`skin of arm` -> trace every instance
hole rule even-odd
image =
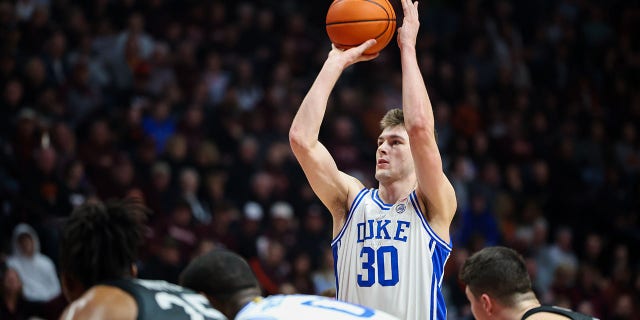
[[[301,166],[312,188],[318,197],[333,215],[333,236],[337,235],[344,224],[349,207],[359,190],[363,189],[363,184],[356,179],[340,171],[331,155],[323,144],[318,141],[319,132],[326,109],[329,96],[342,72],[351,65],[358,62],[374,59],[378,54],[364,56],[363,52],[375,44],[375,40],[369,40],[359,46],[345,51],[332,47],[328,57],[295,116],[290,129],[289,136],[290,142],[293,152]]]
[[[65,309],[60,319],[63,320],[94,320],[109,319],[136,320],[138,313],[137,305],[132,296],[118,288],[110,286],[94,286]]]
[[[418,65],[415,47],[419,27],[418,2],[413,3],[409,0],[401,0],[404,14],[403,26],[398,29],[397,39],[401,54],[403,111],[404,115],[405,127],[409,136],[411,152],[413,157],[417,180],[417,193],[425,213],[427,220],[436,233],[445,240],[449,240],[449,227],[456,210],[456,202],[454,189],[444,173],[440,153],[436,141],[434,127],[434,117],[431,103]]]

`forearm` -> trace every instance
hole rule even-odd
[[[318,140],[319,131],[325,114],[328,100],[330,94],[342,72],[342,67],[331,60],[327,60],[321,70],[303,101],[297,113],[294,118],[290,131],[290,137],[293,142],[300,143],[312,143]]]
[[[410,133],[414,129],[420,128],[432,133],[434,129],[434,119],[432,107],[427,92],[425,84],[418,65],[415,48],[411,47],[401,48],[402,84],[403,107],[405,126]]]

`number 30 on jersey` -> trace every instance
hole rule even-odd
[[[364,245],[361,250],[359,255],[362,260],[363,258],[362,268],[357,277],[357,282],[360,287],[371,287],[376,281],[382,286],[394,286],[399,282],[398,265],[398,254],[397,249],[393,246],[382,246],[376,249]]]

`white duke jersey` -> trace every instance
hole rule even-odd
[[[237,315],[234,320],[346,320],[399,320],[399,319],[386,313],[362,306],[320,296],[306,295],[275,295],[247,304]]]
[[[386,204],[380,199],[377,189],[362,189],[354,199],[344,225],[332,243],[336,280],[337,298],[347,302],[361,304],[387,312],[402,319],[409,320],[419,319],[442,320],[446,319],[446,306],[441,290],[445,263],[451,253],[451,245],[436,235],[427,222],[420,209],[415,191],[395,204]]]

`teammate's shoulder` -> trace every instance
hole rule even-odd
[[[83,319],[136,319],[138,314],[137,305],[133,297],[119,288],[105,285],[98,285],[91,288],[66,308],[61,318],[62,320]]]

